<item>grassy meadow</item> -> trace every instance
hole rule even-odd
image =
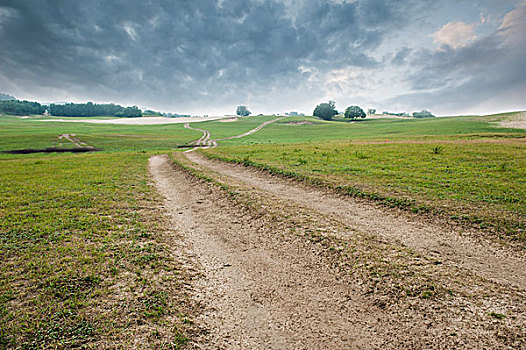
[[[57,147],[61,142],[63,147],[71,147],[67,140],[60,140],[57,135],[64,134],[74,134],[82,141],[90,145],[105,151],[145,151],[168,150],[178,145],[184,144],[200,137],[201,133],[194,130],[185,129],[183,124],[151,125],[120,125],[40,121],[47,119],[55,119],[47,117],[37,117],[30,119],[23,119],[13,116],[0,116],[0,151],[29,148],[36,148]],[[72,118],[78,120],[82,118]]]
[[[201,132],[186,129],[180,124],[141,126],[77,123],[40,122],[47,117],[24,119],[0,115],[0,151],[29,148],[74,147],[69,141],[57,137],[61,134],[75,134],[79,140],[103,151],[83,154],[64,153],[0,154],[0,347],[36,348],[93,347],[130,347],[133,340],[143,347],[180,348],[186,341],[189,323],[183,285],[187,277],[167,248],[169,243],[159,206],[162,202],[151,184],[147,166],[150,155],[161,152],[173,152],[173,147],[200,138]],[[417,212],[438,213],[454,220],[477,225],[507,239],[524,242],[526,183],[526,134],[524,130],[500,128],[495,123],[507,115],[406,120],[388,119],[351,122],[324,122],[311,117],[287,117],[247,137],[219,142],[219,148],[203,151],[209,156],[262,168],[348,193]],[[235,122],[210,121],[191,125],[211,131],[212,139],[243,134],[275,116],[241,118]]]
[[[265,143],[299,143],[329,141],[347,141],[352,140],[377,141],[417,140],[454,139],[500,137],[510,137],[526,135],[526,130],[498,127],[497,121],[506,117],[507,113],[496,116],[470,116],[422,119],[396,119],[392,118],[378,119],[363,119],[351,122],[333,122],[325,121],[312,117],[287,117],[269,125],[254,134],[238,139],[220,141],[220,146],[241,145],[249,145]],[[215,121],[192,124],[197,127],[209,130],[213,139],[242,134],[265,122],[279,117],[263,117],[255,116],[242,118],[235,122],[223,122]]]

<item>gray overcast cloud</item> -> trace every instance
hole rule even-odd
[[[54,0],[0,0],[0,91],[20,98],[43,101],[89,101],[131,104],[172,112],[210,114],[233,113],[236,104],[247,104],[254,113],[265,113],[295,110],[311,113],[314,106],[321,101],[335,99],[340,110],[351,103],[393,111],[412,111],[426,107],[439,114],[482,113],[526,108],[526,1],[429,1],[364,0],[360,1],[274,0],[164,1],[160,0],[90,1]]]

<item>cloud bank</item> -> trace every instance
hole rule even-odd
[[[445,16],[430,24],[427,19],[435,13],[434,2],[382,0],[356,1],[278,0],[128,1],[0,0],[0,40],[3,49],[0,58],[0,85],[2,91],[19,97],[50,101],[60,100],[114,102],[140,105],[169,111],[213,114],[232,112],[236,104],[248,104],[254,112],[274,112],[300,110],[310,113],[314,105],[323,100],[335,99],[342,110],[346,104],[358,103],[371,107],[412,110],[425,107],[440,113],[460,112],[477,108],[492,109],[524,108],[526,86],[523,65],[526,49],[524,24],[526,20],[525,3],[510,3],[508,11],[488,21],[475,5],[469,21]],[[493,25],[493,30],[482,35],[476,33],[477,27]],[[443,6],[455,7],[455,3],[446,1]]]

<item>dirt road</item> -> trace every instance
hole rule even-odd
[[[204,183],[170,162],[168,156],[153,156],[150,161],[150,170],[160,193],[166,198],[166,213],[170,215],[173,228],[184,236],[188,264],[201,272],[193,284],[193,297],[203,308],[194,321],[204,329],[191,346],[201,349],[323,349],[427,348],[434,349],[457,348],[520,348],[525,345],[524,261],[514,253],[502,251],[486,254],[477,250],[493,248],[477,244],[475,236],[460,240],[447,232],[441,237],[443,229],[413,218],[381,210],[365,203],[351,203],[341,198],[241,167],[208,160],[196,153],[185,153],[187,165],[220,182],[231,194],[215,185]],[[501,264],[493,267],[483,262],[484,257]],[[475,259],[466,258],[464,254],[471,254]]]
[[[150,167],[161,193],[167,198],[167,206],[171,212],[175,228],[186,237],[190,255],[194,256],[205,277],[196,286],[198,296],[207,307],[202,319],[213,332],[205,336],[203,348],[246,349],[318,349],[323,344],[335,349],[379,344],[371,328],[382,316],[378,311],[370,310],[371,305],[349,287],[342,278],[341,274],[334,270],[320,257],[299,241],[283,239],[278,235],[265,229],[266,223],[252,218],[210,189],[201,185],[171,167],[167,157],[160,156],[151,158]]]
[[[73,144],[77,147],[81,148],[84,147],[89,148],[93,148],[95,147],[91,146],[84,142],[80,140],[76,137],[76,134],[62,134],[58,136],[59,140],[65,139]]]
[[[210,132],[207,130],[196,128],[190,126],[190,123],[185,123],[184,128],[190,129],[202,132],[203,133],[201,137],[197,140],[191,142],[190,144],[193,145],[202,145],[206,146],[205,148],[212,148],[217,146],[217,142],[213,141],[215,140],[210,140],[210,136],[211,136]],[[203,148],[204,147],[195,147],[184,152],[192,152],[199,148]]]
[[[195,128],[190,126],[190,123],[185,123],[184,128],[196,130],[202,132],[203,134],[200,139],[192,142],[191,144],[200,145],[205,145],[205,147],[195,147],[184,152],[188,153],[192,152],[197,149],[214,148],[218,146],[218,141],[240,138],[250,135],[260,130],[264,127],[286,117],[280,117],[263,123],[253,129],[241,134],[222,138],[212,139],[210,138],[211,136],[210,132],[207,130]]]
[[[503,284],[526,289],[526,255],[522,252],[516,252],[491,243],[482,241],[476,232],[472,232],[456,227],[448,227],[439,223],[427,221],[416,215],[412,215],[399,211],[389,211],[378,207],[368,201],[341,197],[275,177],[270,177],[264,173],[240,166],[210,160],[197,153],[185,155],[191,161],[205,168],[212,169],[220,174],[273,194],[291,202],[295,202],[322,213],[333,216],[357,230],[381,237],[386,240],[397,242],[427,256],[435,257],[445,264],[456,266],[469,270],[476,274]]]

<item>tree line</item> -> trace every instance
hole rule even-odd
[[[75,117],[111,116],[120,117],[142,117],[142,111],[136,106],[128,107],[124,107],[114,104],[95,104],[91,102],[86,103],[77,103],[55,104],[50,104],[48,111],[52,116]]]
[[[136,106],[128,107],[124,107],[114,104],[96,104],[90,102],[86,103],[51,104],[47,109],[48,113],[53,116],[74,117],[112,116],[130,118],[142,116],[142,111]],[[25,115],[32,114],[41,115],[46,112],[46,107],[37,102],[14,100],[0,100],[0,113],[11,115]]]
[[[2,100],[0,103],[0,113],[4,114],[15,115],[40,114],[44,114],[46,108],[39,103],[35,102],[14,100]]]

